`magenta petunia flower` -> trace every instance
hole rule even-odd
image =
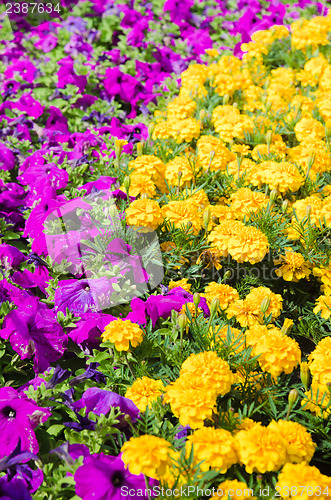
[[[38,453],[39,447],[34,431],[37,425],[46,421],[51,414],[48,409],[40,407],[33,401],[28,399],[11,387],[0,388],[0,434],[1,438],[0,459],[14,451],[20,440],[22,451],[29,451],[33,453]]]
[[[30,296],[27,300],[20,304],[20,308],[15,310],[10,311],[4,320],[3,327],[0,331],[0,337],[9,341],[14,351],[18,353],[22,359],[28,359],[34,356],[34,370],[39,373],[43,372],[49,367],[51,363],[61,358],[66,348],[68,338],[63,331],[62,327],[58,324],[55,313],[42,303],[35,297]]]
[[[75,490],[77,495],[84,500],[120,500],[125,496],[122,491],[130,492],[130,497],[132,500],[143,499],[147,499],[148,495],[140,494],[146,491],[145,479],[143,474],[137,475],[131,474],[122,460],[120,455],[117,457],[105,455],[102,453],[88,456],[84,458],[84,464],[77,469],[74,478],[76,482]],[[155,480],[149,479],[150,490],[159,483]]]
[[[0,144],[0,169],[8,171],[14,168],[16,160],[14,155],[12,151],[7,147],[3,144]]]

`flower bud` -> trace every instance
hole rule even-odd
[[[311,205],[307,205],[306,210],[306,216],[309,217],[310,217],[310,216],[312,212],[312,207]]]
[[[148,194],[146,193],[142,193],[141,195],[141,199],[148,199]]]
[[[137,145],[137,155],[140,156],[142,155],[143,151],[143,142],[138,142]]]
[[[265,297],[262,301],[261,303],[260,310],[262,314],[265,314],[269,308],[271,300],[270,297]]]
[[[271,203],[273,203],[277,200],[278,196],[278,191],[275,189],[273,189],[270,193],[270,199]]]
[[[284,214],[287,210],[289,206],[289,199],[288,201],[287,199],[283,201],[282,206],[282,211]]]
[[[273,135],[273,134],[272,130],[269,130],[266,135],[266,142],[269,149],[272,141]]]
[[[310,373],[309,366],[307,362],[304,362],[300,364],[300,375],[301,381],[306,391],[308,391],[309,387],[310,379]]]
[[[329,122],[327,122],[326,125],[325,130],[325,134],[328,139],[331,137],[331,123]]]
[[[315,161],[316,155],[314,151],[308,158],[307,165],[308,167],[307,176],[309,172]]]
[[[188,318],[186,314],[184,313],[183,313],[178,316],[178,324],[181,331],[182,331],[187,327],[188,323]]]
[[[299,394],[297,389],[291,389],[288,396],[288,399],[290,410],[296,402],[298,398]]]
[[[238,103],[236,102],[234,102],[232,106],[234,107],[232,108],[238,108]]]
[[[223,101],[222,104],[224,105],[228,104],[230,98],[229,94],[225,94],[223,97]]]
[[[270,111],[272,106],[272,102],[268,101],[270,102],[267,102],[265,108],[266,108],[266,112],[269,112]]]
[[[212,318],[215,315],[220,305],[220,300],[218,298],[214,298],[211,302],[210,310],[211,316]]]
[[[224,274],[223,278],[225,279],[223,280],[226,280],[231,277],[232,277],[232,271],[228,269]]]
[[[281,332],[284,334],[282,335],[287,335],[289,333],[293,326],[293,320],[286,318],[284,321],[284,323],[281,329]]]
[[[115,204],[112,204],[108,209],[108,211],[109,217],[113,219],[114,218],[118,215],[118,210]]]
[[[196,292],[193,295],[193,301],[196,308],[197,309],[200,303],[200,294]]]
[[[131,184],[131,180],[130,176],[126,176],[124,179],[123,183],[126,190],[126,192],[128,192]]]
[[[120,158],[122,151],[124,145],[128,144],[128,141],[121,139],[115,139],[115,150],[116,158]]]
[[[207,207],[204,211],[203,216],[203,220],[204,228],[207,230],[211,217],[211,211],[210,207]]]

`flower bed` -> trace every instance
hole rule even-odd
[[[69,499],[154,498],[329,498],[331,494],[330,461],[331,173],[330,141],[331,137],[331,13],[318,3],[319,16],[313,17],[309,2],[286,6],[274,2],[245,6],[176,3],[168,1],[164,4],[119,5],[80,2],[60,19],[32,27],[28,35],[12,31],[8,20],[3,20],[0,186],[1,273],[0,387],[1,470],[0,491],[3,498]],[[299,9],[303,17],[286,26]]]

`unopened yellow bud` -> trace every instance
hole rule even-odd
[[[178,316],[178,324],[181,331],[182,331],[187,327],[188,323],[188,318],[186,314],[184,313],[183,313]]]
[[[277,200],[278,196],[278,191],[275,189],[273,189],[270,193],[270,199],[271,203],[273,203]]]
[[[143,142],[138,142],[137,145],[137,155],[140,156],[142,155],[143,151]]]
[[[124,145],[128,144],[128,141],[121,139],[115,139],[115,150],[116,158],[120,158],[122,151]]]
[[[148,132],[149,138],[152,138],[153,132],[154,132],[155,124],[152,122],[151,122],[148,127]]]
[[[284,321],[284,323],[281,329],[281,332],[284,334],[282,335],[287,335],[291,330],[293,326],[294,323],[293,320],[286,318]]]
[[[118,214],[118,210],[115,204],[112,204],[108,209],[108,213],[110,217],[111,218],[115,218]]]
[[[298,398],[299,394],[297,389],[291,389],[288,396],[288,400],[290,408],[294,407],[293,406],[296,402]]]
[[[284,214],[288,209],[289,205],[289,199],[288,201],[287,199],[283,201],[282,206],[282,210]]]
[[[227,270],[224,274],[224,280],[225,280],[231,277],[232,276],[232,272],[231,270]]]
[[[203,217],[203,221],[204,227],[207,231],[208,226],[210,222],[211,216],[211,211],[210,207],[208,207],[204,210]]]
[[[131,180],[130,176],[126,176],[124,179],[123,183],[126,190],[126,192],[128,192],[131,184]]]
[[[306,210],[306,216],[309,217],[310,217],[310,216],[312,212],[312,207],[311,205],[307,205]]]
[[[301,381],[306,391],[308,391],[309,387],[310,379],[310,373],[309,366],[307,362],[304,362],[300,364],[300,375]]]
[[[202,120],[206,117],[207,114],[205,110],[203,109],[202,109],[199,114],[199,119]]]
[[[196,308],[197,309],[200,303],[200,294],[196,292],[193,295],[193,301]]]
[[[214,298],[211,302],[210,310],[211,316],[212,318],[215,315],[220,305],[220,300],[218,298]]]
[[[146,193],[142,193],[141,195],[141,199],[148,199],[148,194]]]
[[[268,146],[269,149],[272,141],[273,135],[273,134],[272,130],[269,130],[266,135],[266,142]]]
[[[331,123],[329,122],[327,122],[325,129],[325,134],[328,139],[331,137]]]
[[[229,101],[230,97],[229,94],[225,94],[223,97],[223,105],[226,105]]]
[[[260,310],[262,314],[265,314],[269,308],[271,300],[270,297],[265,297],[262,301],[261,303]]]

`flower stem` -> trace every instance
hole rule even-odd
[[[128,359],[127,352],[124,352],[124,356],[128,367],[131,374],[136,381],[136,376],[135,376],[132,368]]]
[[[148,477],[144,474],[144,476],[146,488],[148,499],[149,500],[151,500],[150,490],[148,481]]]

